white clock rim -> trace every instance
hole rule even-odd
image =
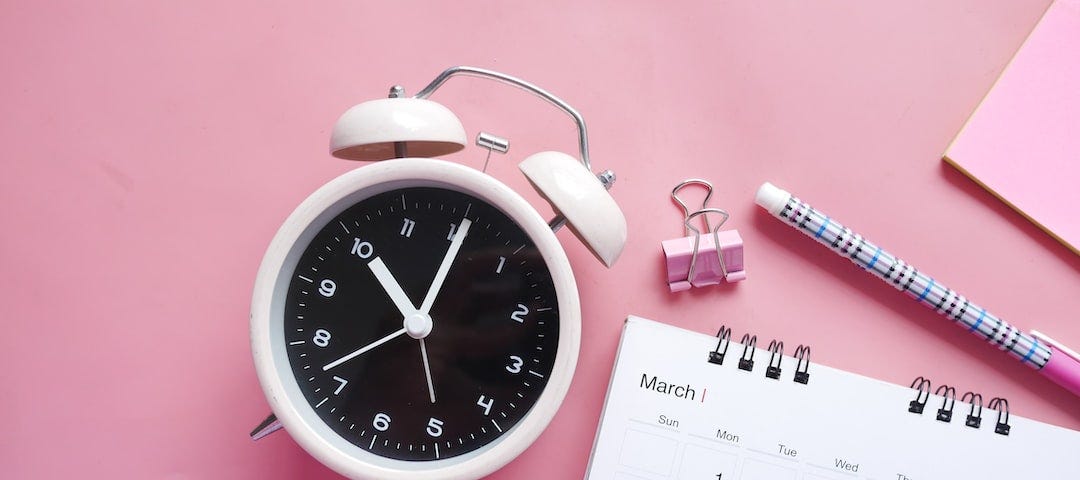
[[[548,224],[524,198],[499,181],[479,171],[447,161],[423,158],[403,158],[367,165],[348,172],[322,186],[301,203],[282,225],[271,242],[257,273],[251,309],[251,343],[257,374],[271,408],[286,430],[309,454],[339,473],[353,478],[408,479],[465,479],[486,475],[502,467],[531,445],[552,419],[568,391],[576,365],[580,340],[580,303],[573,273],[565,253]],[[439,186],[471,194],[495,206],[514,220],[535,243],[550,272],[558,300],[560,319],[558,350],[547,384],[530,411],[513,427],[496,440],[474,451],[444,460],[426,461],[403,461],[378,456],[345,440],[322,421],[304,398],[289,367],[282,325],[285,293],[301,254],[314,235],[336,216],[359,200],[390,190],[409,186]]]

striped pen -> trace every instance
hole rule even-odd
[[[1080,396],[1080,355],[1039,334],[1026,334],[972,302],[968,299],[867,240],[860,235],[778,187],[766,182],[758,189],[755,202],[774,216],[826,246],[839,255],[849,258],[852,262],[972,333],[977,335],[1075,394]]]

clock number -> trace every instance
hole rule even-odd
[[[520,356],[511,356],[509,358],[512,363],[504,368],[509,372],[515,374],[521,372],[521,366],[523,365],[523,361]]]
[[[523,304],[518,304],[516,309],[511,315],[511,319],[520,323],[524,323],[524,316],[530,312],[529,308]]]
[[[338,376],[334,376],[331,378],[341,384],[334,390],[334,395],[338,395],[344,388],[348,382],[347,380]]]
[[[320,283],[319,293],[325,297],[332,297],[336,290],[336,283],[329,279],[323,279]]]
[[[404,217],[403,225],[399,234],[407,238],[411,238],[411,235],[415,226],[415,221]]]
[[[429,435],[433,437],[438,437],[442,435],[443,431],[442,425],[445,423],[433,417],[430,419],[426,430]]]
[[[446,238],[448,241],[452,241],[456,231],[457,227],[458,226],[454,223],[450,223],[450,226],[448,234]]]
[[[494,399],[488,399],[485,403],[485,395],[480,395],[476,405],[483,407],[485,416],[489,415],[489,414],[494,402]]]
[[[498,265],[495,271],[497,274],[501,274],[506,258],[501,256],[500,255]]]
[[[362,241],[358,238],[354,238],[354,243],[350,253],[357,255],[361,258],[367,259],[373,255],[373,246],[370,242]]]
[[[324,329],[318,329],[315,333],[313,339],[313,343],[320,347],[327,347],[331,338],[331,333]]]
[[[378,430],[384,432],[388,430],[390,426],[391,420],[390,416],[384,413],[379,413],[375,415],[372,423],[373,427]]]

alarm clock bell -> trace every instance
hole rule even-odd
[[[606,267],[611,267],[622,252],[627,234],[625,217],[608,191],[615,182],[615,173],[607,170],[597,175],[592,172],[588,154],[587,133],[583,118],[577,111],[561,100],[533,84],[498,72],[472,67],[459,66],[446,70],[414,97],[405,97],[401,86],[392,87],[389,98],[368,101],[351,107],[336,122],[331,136],[330,153],[335,157],[349,160],[374,161],[405,157],[435,157],[463,150],[466,143],[465,130],[457,116],[448,108],[427,98],[450,77],[464,75],[491,79],[523,89],[545,100],[570,115],[576,122],[579,134],[580,160],[561,152],[549,151],[533,154],[520,163],[519,167],[533,186],[551,205],[558,215],[550,224],[555,231],[567,223],[573,232]]]

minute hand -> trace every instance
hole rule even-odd
[[[451,265],[456,257],[466,236],[471,225],[471,220],[464,218],[461,223],[454,236],[446,254],[443,259],[435,276],[432,283],[427,292],[419,311],[424,314],[429,314],[431,308],[445,280]]]

